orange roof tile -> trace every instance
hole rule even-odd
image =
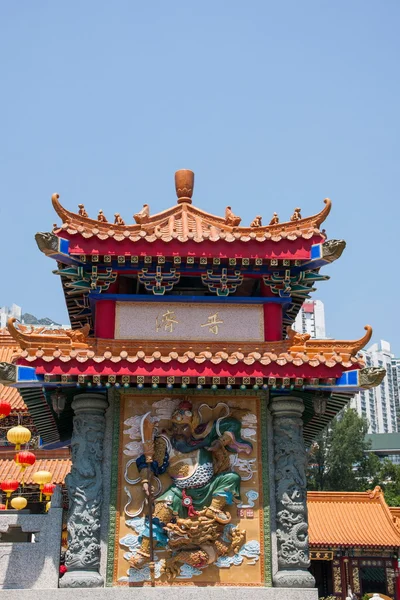
[[[400,532],[400,507],[389,507],[389,509],[396,527],[398,527],[398,528]]]
[[[21,349],[16,342],[7,329],[0,329],[0,362],[12,362],[13,358],[21,351]],[[13,411],[19,411],[23,412],[27,411],[27,407],[20,394],[18,389],[4,386],[5,385],[0,384],[0,399],[9,401]]]
[[[115,363],[126,360],[131,364],[141,360],[147,363],[158,361],[166,363],[176,360],[182,364],[192,360],[199,364],[209,361],[214,364],[225,362],[229,364],[236,364],[240,362],[247,364],[259,363],[263,365],[274,363],[282,366],[292,362],[296,367],[306,363],[313,367],[323,364],[329,367],[334,367],[339,364],[346,368],[362,364],[355,355],[371,338],[373,328],[366,326],[366,333],[362,339],[351,341],[310,339],[309,334],[299,334],[288,327],[288,339],[274,342],[263,342],[256,349],[253,344],[242,344],[240,348],[231,343],[226,343],[222,352],[219,344],[209,344],[206,348],[200,343],[169,342],[157,341],[157,349],[151,344],[137,340],[105,340],[87,337],[87,330],[63,330],[55,332],[29,330],[20,326],[16,328],[12,318],[8,324],[10,332],[22,349],[19,356],[29,362],[33,362],[39,359],[48,362],[58,359],[65,363],[75,359],[81,363],[92,361],[98,364],[108,359]]]
[[[28,410],[26,405],[18,389],[6,386],[0,383],[0,399],[8,401],[11,405],[12,412],[18,411],[19,412],[27,412]]]
[[[178,190],[178,204],[155,215],[150,215],[149,205],[144,205],[143,209],[134,216],[136,224],[123,224],[103,222],[88,217],[83,209],[84,214],[77,214],[67,210],[60,203],[58,194],[52,195],[52,203],[63,224],[60,228],[56,228],[53,232],[62,236],[63,230],[72,235],[80,235],[85,238],[96,237],[102,241],[111,238],[120,243],[127,239],[134,243],[143,240],[150,242],[161,240],[167,242],[175,239],[181,242],[192,240],[198,243],[207,240],[213,242],[221,240],[228,242],[248,242],[252,241],[263,242],[269,240],[276,243],[285,238],[290,241],[300,238],[310,239],[314,236],[326,237],[319,227],[329,214],[332,202],[328,199],[324,200],[325,206],[320,213],[310,217],[303,218],[293,215],[290,221],[280,222],[262,226],[260,218],[255,219],[249,227],[239,226],[241,218],[233,214],[230,207],[226,208],[225,217],[216,216],[199,209],[191,204],[191,197],[180,198]]]
[[[71,470],[71,459],[41,459],[36,460],[35,464],[29,467],[25,470],[24,481],[26,485],[36,485],[31,478],[33,474],[38,471],[49,471],[53,474],[52,483],[59,484],[63,484],[66,476]],[[22,477],[20,467],[12,460],[0,459],[0,481],[4,481],[6,479],[16,479],[21,482]]]
[[[391,513],[380,488],[376,487],[373,491],[365,492],[308,492],[307,498],[309,525],[309,541],[311,546],[360,547],[364,546],[373,547],[400,547],[400,530],[396,527]]]

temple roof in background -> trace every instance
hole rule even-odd
[[[0,362],[12,362],[15,357],[22,351],[14,339],[6,328],[0,330]],[[0,398],[7,401],[11,404],[12,412],[18,411],[19,412],[27,412],[27,407],[18,389],[6,386],[0,383]]]
[[[309,526],[309,538],[311,546],[330,547],[400,547],[400,529],[394,519],[394,515],[389,508],[385,501],[383,491],[377,486],[373,491],[361,492],[308,492],[307,499]]]

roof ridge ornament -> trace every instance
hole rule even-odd
[[[186,169],[182,169],[175,172],[175,184],[176,192],[178,200],[178,204],[185,203],[192,204],[192,197],[194,186],[194,172],[190,170]]]

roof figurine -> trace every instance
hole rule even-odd
[[[296,208],[295,207],[294,212],[290,218],[291,221],[298,221],[302,219],[301,214],[301,208]]]
[[[258,215],[253,220],[250,225],[250,227],[255,228],[261,227],[262,225],[262,217]]]
[[[227,206],[225,210],[225,223],[230,226],[234,227],[239,226],[241,221],[241,217],[236,216],[232,211],[230,206]]]
[[[100,209],[98,215],[97,219],[99,222],[106,223],[108,222],[104,214],[102,209]]]
[[[279,224],[279,218],[277,213],[275,212],[274,212],[270,222],[269,225],[275,225]]]
[[[175,184],[176,192],[178,200],[178,204],[185,203],[192,204],[192,197],[194,186],[194,172],[190,170],[186,169],[180,169],[175,174]]]
[[[88,217],[88,214],[86,210],[85,209],[84,204],[79,204],[78,207],[79,209],[78,214],[83,217]]]
[[[125,224],[125,222],[121,217],[119,213],[115,213],[114,218],[115,216],[114,223],[114,224],[124,226]]]
[[[134,219],[137,224],[143,224],[148,222],[149,221],[150,213],[149,205],[148,204],[144,204],[142,210],[135,214],[134,215]]]

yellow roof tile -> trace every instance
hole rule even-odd
[[[396,527],[391,513],[380,488],[376,487],[373,491],[363,492],[308,492],[307,498],[309,525],[309,541],[311,546],[319,546],[358,547],[362,546],[375,547],[400,547],[400,530]]]

